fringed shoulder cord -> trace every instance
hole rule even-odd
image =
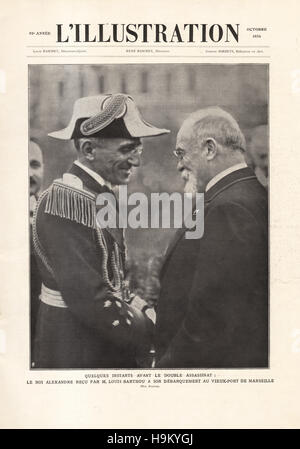
[[[74,188],[55,180],[52,185],[48,190],[48,196],[45,211],[47,213],[67,219],[92,228],[96,228],[96,210],[95,195],[86,191]]]
[[[45,210],[45,213],[67,219],[94,229],[96,233],[98,243],[102,253],[102,274],[103,280],[112,293],[122,295],[122,274],[123,270],[121,257],[118,245],[115,241],[113,244],[113,250],[111,256],[109,256],[105,239],[102,229],[96,224],[96,202],[95,195],[89,192],[69,186],[59,181],[54,181],[51,187],[43,193],[39,199],[35,212],[33,229],[34,241],[34,245],[36,252],[49,272],[54,276],[54,272],[45,253],[37,234],[36,225],[36,215],[39,205],[46,194],[48,194]],[[109,280],[108,267],[108,263],[112,267],[113,279]]]
[[[37,217],[37,213],[40,205],[45,196],[49,193],[47,188],[40,196],[37,203],[34,211],[32,227],[33,245],[36,253],[50,274],[54,277],[54,272],[51,266],[47,257],[44,249],[39,239],[37,231],[37,222],[36,224]]]

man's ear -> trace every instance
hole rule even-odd
[[[86,160],[87,160],[90,162],[94,161],[95,157],[95,150],[93,147],[92,143],[88,138],[81,143],[81,151]]]
[[[217,154],[218,150],[218,146],[216,140],[213,138],[207,138],[205,144],[206,152],[206,156],[207,160],[211,160],[215,158]]]

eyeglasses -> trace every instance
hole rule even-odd
[[[130,150],[127,154],[131,155],[129,156],[134,155],[134,156],[136,155],[140,155],[138,156],[142,155],[143,151],[143,148],[141,147],[137,147],[134,149]]]
[[[181,160],[183,159],[185,155],[185,151],[181,149],[175,149],[173,152],[173,153],[177,159]]]
[[[122,154],[127,157],[136,156],[141,156],[143,152],[143,148],[140,146],[136,147],[131,149],[125,148],[121,150]]]

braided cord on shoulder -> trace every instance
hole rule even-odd
[[[102,271],[103,279],[106,284],[112,292],[121,292],[122,283],[121,274],[121,270],[122,272],[120,253],[118,245],[115,241],[113,247],[113,252],[111,257],[109,261],[109,259],[107,245],[102,230],[97,225],[96,229],[97,241],[99,245],[102,252]],[[48,189],[43,192],[39,198],[34,212],[33,219],[32,229],[33,239],[33,245],[36,253],[50,274],[55,277],[54,271],[45,253],[45,251],[39,239],[37,231],[37,213],[40,205],[42,201],[47,194],[49,189]],[[113,275],[113,282],[109,278],[108,270],[107,268],[108,262],[112,263],[111,264]]]
[[[102,273],[104,281],[111,291],[116,292],[121,292],[121,282],[120,269],[121,269],[119,261],[119,250],[118,246],[116,242],[114,242],[113,253],[110,261],[112,269],[113,275],[113,281],[110,281],[108,273],[107,265],[109,261],[109,258],[106,244],[104,236],[101,228],[97,227],[96,230],[97,240],[101,249],[103,257],[102,260]]]
[[[45,253],[45,251],[40,241],[38,236],[36,223],[38,210],[41,203],[43,199],[48,193],[49,188],[48,190],[47,188],[40,196],[37,203],[35,210],[34,210],[32,227],[33,245],[36,253],[41,260],[44,265],[51,275],[54,277],[54,272],[51,266]]]

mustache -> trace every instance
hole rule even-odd
[[[38,179],[34,176],[30,176],[30,186],[38,184]]]
[[[29,177],[29,181],[30,187],[39,187],[41,184],[41,180],[38,176],[32,175]]]

